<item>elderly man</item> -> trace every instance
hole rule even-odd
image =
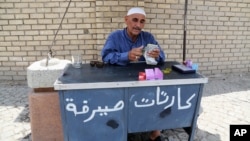
[[[130,9],[124,19],[127,26],[127,27],[122,30],[118,30],[111,33],[108,38],[101,53],[103,61],[103,62],[111,64],[122,65],[126,65],[132,61],[145,61],[145,58],[143,54],[143,47],[147,46],[149,44],[154,44],[158,46],[159,47],[148,52],[147,53],[148,56],[155,59],[158,63],[164,61],[165,57],[164,53],[151,33],[144,31],[142,31],[146,22],[146,14],[144,10],[138,7],[135,7]],[[148,141],[161,141],[161,137],[160,136],[161,134],[159,130],[154,131],[150,132]]]
[[[102,51],[102,58],[104,62],[112,64],[123,65],[127,65],[129,62],[134,61],[145,61],[145,58],[143,56],[143,47],[147,46],[147,44],[154,44],[159,46],[159,48],[155,49],[148,53],[149,56],[155,58],[157,62],[162,62],[165,60],[165,56],[158,43],[154,38],[152,34],[148,32],[142,31],[144,27],[146,21],[145,16],[146,18],[146,14],[143,9],[136,7],[130,9],[125,17],[125,22],[127,26],[127,27],[122,30],[118,30],[111,33],[106,41],[106,42]]]

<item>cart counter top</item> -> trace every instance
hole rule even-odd
[[[73,68],[72,64],[68,64],[65,68],[62,74],[56,81],[54,85],[55,90],[83,89],[111,88],[132,87],[155,86],[167,85],[192,84],[207,83],[208,79],[198,73],[183,74],[175,71],[169,71],[171,72],[163,75],[163,80],[146,80],[140,81],[138,80],[139,72],[145,72],[145,69],[149,69],[158,68],[162,70],[171,69],[172,65],[179,64],[179,62],[169,61],[161,64],[155,65],[148,65],[144,62],[132,63],[126,66],[109,65],[105,64],[102,68],[93,67],[88,64],[82,64],[81,68]]]

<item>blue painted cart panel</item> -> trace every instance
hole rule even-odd
[[[59,91],[61,114],[63,124],[64,138],[65,141],[127,141],[127,133],[149,131],[159,129],[163,129],[184,128],[189,135],[189,141],[193,140],[196,124],[202,93],[203,86],[206,81],[203,76],[197,73],[191,74],[183,74],[173,71],[168,74],[164,74],[164,78],[162,81],[158,80],[154,81],[138,81],[138,72],[144,71],[147,68],[153,68],[157,67],[161,69],[169,68],[178,62],[167,62],[155,66],[151,66],[144,63],[133,63],[128,66],[118,66],[106,65],[102,68],[90,67],[90,64],[83,64],[81,69],[74,69],[71,64],[67,65],[64,71],[57,81],[55,85]],[[117,88],[112,88],[114,84]]]
[[[199,91],[200,85],[183,85],[167,86],[141,87],[133,88],[129,88],[129,100],[128,123],[128,132],[136,132],[149,131],[159,129],[169,129],[185,127],[189,127],[191,126],[198,98]]]
[[[124,89],[120,88],[121,89],[106,89],[84,90],[78,90],[60,91],[60,102],[62,118],[64,129],[64,137],[65,141],[118,141],[125,141],[127,136],[127,126],[125,118],[126,117],[125,108],[124,93]]]

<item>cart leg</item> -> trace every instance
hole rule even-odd
[[[188,141],[193,141],[195,132],[195,127],[185,127],[187,128],[182,128],[189,134],[189,138]]]

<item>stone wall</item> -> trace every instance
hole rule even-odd
[[[67,59],[71,60],[70,55],[75,52],[81,52],[83,57],[84,63],[94,59],[100,59],[100,51],[109,33],[117,29],[121,29],[125,27],[124,20],[124,16],[129,8],[135,6],[139,6],[144,8],[147,14],[147,23],[144,30],[152,32],[167,55],[167,60],[171,60],[182,61],[183,29],[184,0],[72,0],[67,13],[53,45],[53,40],[69,1],[70,0],[0,0],[0,80],[26,80],[26,68],[33,62],[46,58],[48,50],[51,46],[56,58]],[[187,22],[187,53],[186,58],[190,59],[199,64],[199,71],[203,74],[207,75],[220,73],[243,72],[250,71],[250,5],[249,0],[189,0]]]

